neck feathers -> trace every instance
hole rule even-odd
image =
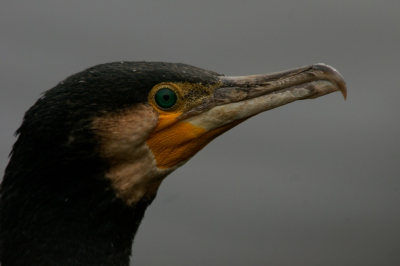
[[[67,151],[58,146],[56,155],[51,156],[53,148],[44,146],[44,150],[37,150],[35,143],[26,145],[27,140],[20,136],[13,149],[13,153],[5,174],[1,188],[0,209],[0,261],[3,266],[16,265],[128,265],[133,239],[147,207],[155,197],[145,198],[129,206],[117,196],[111,185],[111,181],[105,177],[107,164],[95,156],[75,157],[69,156]]]

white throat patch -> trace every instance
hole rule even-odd
[[[110,165],[105,177],[110,180],[117,196],[123,200],[129,205],[133,205],[144,197],[152,198],[156,193],[158,188],[162,181],[166,176],[177,168],[163,169],[159,169],[153,154],[146,144],[147,137],[154,129],[158,122],[158,113],[148,104],[141,104],[120,113],[117,113],[95,118],[93,122],[93,129],[95,133],[100,139],[100,154]]]

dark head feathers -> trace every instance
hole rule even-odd
[[[69,77],[54,88],[46,93],[49,97],[52,91],[57,92],[61,89],[64,94],[66,89],[81,96],[85,96],[85,100],[88,104],[93,103],[99,104],[104,101],[108,101],[115,100],[123,105],[133,103],[146,102],[148,93],[154,85],[163,82],[184,82],[209,84],[218,82],[218,76],[222,76],[221,74],[184,64],[178,63],[146,62],[115,62],[95,66],[73,75]],[[84,95],[79,91],[84,89]]]
[[[53,88],[47,91],[26,114],[24,120],[47,119],[53,120],[52,118],[61,119],[65,115],[73,119],[71,121],[76,122],[78,118],[84,117],[89,118],[94,115],[98,115],[104,112],[112,112],[126,108],[138,103],[147,102],[148,93],[154,85],[163,82],[186,82],[193,83],[212,84],[218,82],[218,77],[223,75],[188,65],[179,63],[145,62],[115,62],[95,66],[82,71],[69,77]]]
[[[40,148],[43,152],[48,149],[55,152],[51,147],[57,147],[57,151],[61,151],[60,147],[61,143],[68,143],[68,149],[78,145],[74,151],[74,155],[78,151],[85,151],[92,152],[91,148],[87,147],[83,149],[80,145],[86,145],[95,140],[88,129],[94,117],[113,112],[119,112],[136,104],[148,102],[148,94],[154,85],[163,82],[183,82],[209,84],[217,83],[221,74],[184,64],[178,63],[148,62],[131,62],[125,61],[97,65],[70,76],[48,91],[26,112],[22,125],[17,132],[19,138],[14,146],[13,153],[18,149],[19,144],[24,147],[26,153],[27,147],[32,146],[31,150],[37,152]],[[65,159],[66,155],[62,153],[61,157]],[[73,139],[73,144],[69,141]],[[23,146],[20,142],[24,142]]]

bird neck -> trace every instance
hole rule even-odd
[[[19,149],[14,149],[14,153],[6,170],[1,190],[0,227],[0,260],[3,266],[15,265],[128,265],[134,236],[144,215],[146,209],[153,199],[144,199],[129,206],[117,197],[111,188],[110,181],[104,178],[104,163],[96,159],[90,158],[85,160],[81,158],[67,160],[49,156],[35,160],[34,154],[17,154]],[[36,162],[46,162],[46,167]],[[19,167],[22,159],[24,167]],[[19,158],[17,162],[14,158]],[[42,156],[46,155],[45,151]]]

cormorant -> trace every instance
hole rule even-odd
[[[213,139],[247,119],[259,113],[298,100],[316,98],[339,90],[346,98],[346,85],[339,73],[328,65],[316,64],[273,74],[231,77],[180,63],[138,62],[115,62],[95,66],[73,75],[46,92],[25,114],[22,124],[16,133],[19,137],[13,147],[1,187],[0,208],[0,260],[3,266],[42,265],[128,265],[133,239],[146,209],[153,200],[162,181],[166,176],[186,162]]]

